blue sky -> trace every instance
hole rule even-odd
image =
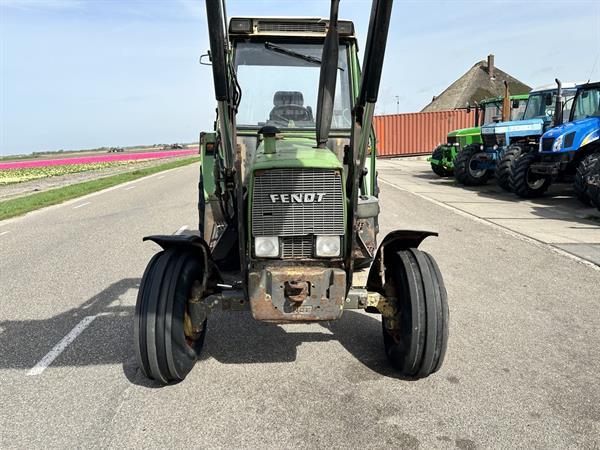
[[[0,155],[36,151],[196,140],[200,130],[211,129],[214,118],[214,101],[210,68],[198,64],[198,58],[208,47],[204,2],[200,0],[0,0]],[[400,96],[400,112],[418,111],[448,85],[489,53],[495,53],[497,66],[532,86],[550,83],[556,76],[564,80],[600,79],[600,2],[596,1],[395,1],[378,108],[379,113],[396,113],[396,96]],[[228,15],[328,15],[329,2],[325,0],[292,1],[228,0]],[[341,17],[355,20],[360,40],[364,43],[370,7],[370,0],[341,0]]]

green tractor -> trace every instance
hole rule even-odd
[[[433,150],[432,155],[428,160],[431,164],[432,169],[434,173],[441,177],[449,177],[454,175],[454,161],[459,151],[469,145],[482,143],[481,132],[481,126],[495,121],[499,121],[502,116],[502,111],[503,97],[497,97],[483,100],[479,103],[475,103],[475,114],[474,127],[451,131],[447,136],[447,143],[440,145]],[[519,120],[522,118],[528,97],[527,93],[524,95],[516,95],[510,96],[511,104],[511,120]],[[469,106],[465,109],[469,112],[471,108]]]
[[[214,136],[204,135],[199,202],[199,234],[148,236],[163,249],[150,260],[140,284],[134,318],[134,347],[139,368],[148,377],[165,384],[183,380],[193,367],[202,349],[212,310],[250,310],[256,320],[275,323],[325,322],[340,319],[345,309],[362,309],[382,316],[383,346],[388,359],[403,377],[423,378],[437,371],[443,363],[448,337],[448,306],[442,275],[433,257],[417,248],[424,239],[437,233],[413,230],[393,230],[377,245],[379,205],[375,166],[376,149],[372,127],[393,1],[374,0],[361,70],[353,22],[338,19],[339,0],[332,0],[330,19],[250,17],[226,19],[223,0],[206,0],[212,70],[217,108]],[[371,263],[365,283],[354,284],[356,270]],[[356,340],[370,334],[356,329]]]

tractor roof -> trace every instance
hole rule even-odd
[[[232,36],[295,36],[312,37],[325,36],[330,20],[326,18],[312,17],[242,17],[232,17],[229,24],[229,34]],[[340,36],[347,37],[354,37],[355,32],[354,25],[352,21],[340,19],[338,22],[338,31]]]
[[[556,82],[551,84],[543,85],[535,88],[529,93],[531,94],[543,91],[556,90],[557,86]],[[573,89],[584,83],[578,82],[565,82],[563,83],[562,84],[562,89]]]
[[[584,88],[584,89],[600,87],[600,81],[588,81],[588,82],[579,86],[580,88]]]
[[[483,99],[480,103],[480,104],[484,104],[496,102],[500,102],[504,99],[501,95],[500,97],[496,97]],[[529,94],[518,94],[516,95],[511,95],[509,96],[510,100],[527,100],[529,96]]]

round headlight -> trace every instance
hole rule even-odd
[[[255,237],[255,255],[258,257],[279,257],[279,238],[276,236],[261,236],[259,237]]]
[[[316,236],[316,256],[321,257],[335,257],[340,256],[341,242],[340,236]]]

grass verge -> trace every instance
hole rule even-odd
[[[79,197],[104,189],[153,174],[159,172],[187,165],[199,161],[199,157],[193,157],[172,161],[152,167],[134,170],[133,171],[66,186],[9,200],[0,203],[0,220],[2,220],[21,215],[34,210],[61,203],[65,201]]]

